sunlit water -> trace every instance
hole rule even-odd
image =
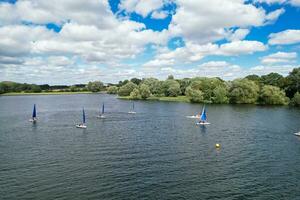
[[[201,105],[195,104],[148,101],[135,101],[137,114],[133,115],[128,114],[131,105],[129,101],[119,100],[114,96],[96,94],[92,95],[25,96],[7,97],[0,97],[0,199],[169,199],[300,199],[300,138],[292,134],[300,130],[300,109],[285,107],[268,107],[244,105],[207,105],[208,118],[212,125],[203,128],[195,125],[195,120],[186,118],[185,115],[192,115],[201,110]],[[81,110],[84,105],[87,116],[87,130],[76,129],[74,125],[81,121]],[[28,122],[35,102],[37,106],[38,122],[35,126]],[[107,119],[95,118],[103,101],[105,102]],[[215,143],[221,143],[221,149],[215,149]]]

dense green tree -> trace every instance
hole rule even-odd
[[[130,94],[130,99],[137,100],[142,98],[140,92],[137,88],[134,88],[132,92]]]
[[[93,82],[89,82],[87,85],[88,90],[94,92],[98,92],[104,89],[104,84],[100,81],[95,81]]]
[[[178,80],[178,81],[180,85],[181,94],[184,95],[185,95],[186,88],[191,84],[191,80],[188,78],[183,78],[185,79]]]
[[[39,93],[43,91],[41,89],[40,86],[33,84],[32,83],[31,88],[28,92],[30,92]]]
[[[259,95],[258,93],[259,91],[259,86],[253,81],[246,79],[237,79],[233,81],[232,80],[229,91],[230,102],[233,103],[247,104],[256,103],[257,100]]]
[[[137,85],[141,85],[139,84],[143,81],[141,79],[135,78],[131,78],[133,79],[129,80]]]
[[[300,92],[300,68],[294,68],[289,74],[286,78],[287,80],[286,93],[287,96],[291,98],[293,97],[296,92]]]
[[[163,92],[165,95],[166,96],[174,97],[178,96],[181,92],[180,88],[180,84],[176,81],[171,79],[167,79],[167,80],[163,82],[162,87]]]
[[[159,96],[162,95],[163,91],[162,90],[162,84],[158,79],[154,78],[147,78],[143,80],[143,84],[147,85],[149,87],[150,91],[153,95]]]
[[[261,81],[263,84],[264,85],[271,85],[276,86],[280,88],[283,88],[285,83],[284,77],[281,75],[277,73],[269,73],[269,74],[261,76]]]
[[[225,86],[217,86],[213,91],[213,95],[212,99],[213,103],[222,104],[227,103],[229,102],[228,93],[228,88]]]
[[[73,85],[70,87],[70,91],[73,92],[78,92],[79,91],[79,87],[78,89],[75,85]]]
[[[141,97],[142,99],[146,99],[151,96],[151,93],[149,88],[148,85],[145,84],[141,84],[140,87],[139,91],[140,90]]]
[[[139,86],[137,86],[137,85],[131,82],[128,82],[128,83],[119,88],[118,95],[121,96],[129,96],[132,91]]]
[[[196,103],[202,103],[204,100],[203,93],[202,91],[198,89],[194,89],[190,86],[189,85],[186,89],[186,95],[189,99],[191,102]]]
[[[246,79],[259,83],[261,81],[261,77],[257,75],[253,74],[251,75],[249,75],[245,77]]]
[[[174,80],[174,76],[172,75],[170,75],[166,78],[169,80]]]
[[[291,101],[291,105],[295,106],[300,107],[300,93],[298,92],[297,91]]]
[[[109,86],[107,89],[107,93],[110,94],[117,94],[118,92],[118,87],[116,86]]]
[[[264,85],[261,90],[260,93],[260,103],[264,104],[273,105],[284,105],[288,103],[288,99],[285,95],[284,91],[282,90],[278,87],[270,85]]]
[[[201,90],[203,93],[203,97],[205,102],[207,103],[211,103],[214,101],[216,93],[216,90],[215,92],[213,91],[217,88],[223,87],[225,90],[227,86],[224,81],[218,78],[198,78],[200,77],[192,79],[192,81],[190,85],[192,89],[197,90]]]

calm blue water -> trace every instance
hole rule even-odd
[[[201,110],[201,105],[196,104],[141,101],[135,101],[136,115],[127,114],[131,105],[130,101],[119,100],[114,96],[99,94],[95,95],[22,96],[10,97],[0,97],[0,199],[146,199],[300,199],[300,139],[291,133],[300,131],[300,110],[295,108],[227,105],[207,105],[208,119],[212,124],[204,128],[196,126],[194,120],[184,116],[192,115]],[[74,125],[81,121],[81,111],[83,105],[87,115],[87,130],[76,129]],[[38,122],[35,126],[28,122],[35,102],[37,106]],[[106,104],[107,118],[103,120],[96,118],[102,102]],[[215,143],[221,143],[221,150],[215,150]]]

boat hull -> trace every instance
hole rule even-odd
[[[130,114],[136,114],[136,112],[132,111],[127,112]]]
[[[196,119],[200,119],[200,116],[186,116],[186,118]]]
[[[86,129],[88,127],[85,125],[78,124],[77,126],[76,124],[76,128]]]
[[[196,125],[210,125],[210,123],[208,122],[197,122]]]
[[[300,132],[296,133],[293,134],[300,137]]]

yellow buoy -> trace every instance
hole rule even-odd
[[[220,144],[216,143],[215,146],[216,148],[220,148]]]

